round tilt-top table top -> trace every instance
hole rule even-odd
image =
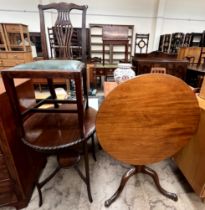
[[[197,128],[200,116],[200,112],[197,100],[194,94],[188,85],[180,79],[167,74],[144,74],[127,81],[117,86],[104,100],[98,112],[96,122],[96,132],[101,145],[105,151],[117,160],[134,165],[143,165],[157,162],[173,155],[187,143],[195,132]]]

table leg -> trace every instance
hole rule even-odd
[[[165,196],[175,201],[179,200],[178,199],[177,195],[175,193],[171,193],[162,188],[159,181],[159,178],[156,172],[150,168],[145,166],[144,167],[143,165],[142,170],[141,172],[145,174],[150,175],[153,179],[156,185],[158,190]]]
[[[130,177],[138,173],[143,173],[151,176],[153,179],[156,185],[158,190],[165,196],[175,201],[179,200],[178,199],[177,195],[175,193],[171,193],[162,188],[160,184],[158,176],[156,172],[150,168],[143,165],[139,166],[134,166],[134,168],[129,169],[122,177],[120,184],[117,190],[113,195],[112,197],[105,201],[105,207],[109,207],[120,195],[122,191],[123,190],[126,183]]]
[[[109,207],[119,196],[124,188],[125,185],[129,178],[138,172],[136,169],[138,168],[135,167],[130,169],[129,169],[123,176],[121,180],[120,186],[119,187],[112,197],[109,199],[105,201],[105,207]]]

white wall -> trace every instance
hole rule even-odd
[[[21,23],[26,24],[29,26],[29,30],[32,31],[40,31],[39,20],[39,15],[37,5],[39,4],[39,0],[0,0],[0,22],[11,23],[9,22],[17,23]]]
[[[205,1],[203,0],[188,1],[186,0],[168,0],[166,1],[165,14],[163,28],[162,32],[165,33],[170,33],[179,31],[180,32],[202,32],[205,28],[205,11],[204,13],[205,7]]]
[[[197,0],[193,1],[185,0],[102,0],[74,0],[70,1],[64,0],[58,0],[54,1],[50,0],[10,0],[6,2],[5,0],[0,0],[0,22],[12,22],[23,23],[29,25],[29,31],[40,31],[39,26],[39,17],[37,5],[40,3],[45,4],[53,2],[72,2],[78,4],[88,4],[87,19],[87,24],[92,23],[127,24],[135,26],[135,33],[150,33],[150,38],[149,51],[156,50],[158,46],[158,40],[160,34],[176,32],[202,32],[205,28],[205,11],[204,13],[205,4],[205,0]],[[48,15],[46,23],[51,26],[53,20],[52,16]],[[77,13],[73,17],[76,23],[80,21],[79,20]]]

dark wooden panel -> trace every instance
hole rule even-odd
[[[1,151],[0,158],[0,206],[7,205],[12,205],[21,208],[26,206],[31,197],[34,185],[40,174],[42,168],[45,164],[45,159],[37,153],[29,150],[27,146],[23,144],[19,138],[18,138],[16,125],[13,113],[1,78],[0,79],[0,110],[5,110],[0,112],[0,147]],[[21,100],[20,99],[21,108],[23,109],[31,104],[34,98],[34,94],[32,86],[31,81],[23,79],[16,81],[17,89],[18,94]]]
[[[14,190],[13,184],[10,180],[6,180],[1,182],[0,183],[0,206],[1,206],[17,202],[17,197]]]
[[[2,156],[0,156],[0,181],[4,180],[9,178],[9,175],[6,164],[5,163],[5,158]],[[1,188],[0,190],[1,192]]]
[[[41,36],[40,32],[31,32],[29,33],[31,42],[35,45],[37,54],[38,57],[42,57],[42,51],[41,40]]]
[[[185,60],[181,60],[175,59],[173,55],[165,54],[164,53],[160,53],[154,54],[156,53],[150,53],[150,55],[148,54],[144,54],[138,55],[140,54],[135,54],[135,56],[132,61],[132,63],[135,69],[137,75],[138,74],[150,73],[152,67],[162,67],[166,68],[167,75],[168,74],[170,74],[180,78],[184,80],[186,80],[186,75],[188,62]]]

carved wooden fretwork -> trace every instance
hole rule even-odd
[[[55,47],[59,48],[59,57],[64,58],[70,58],[71,56],[70,50],[68,46],[70,46],[72,34],[73,32],[73,27],[70,20],[70,16],[68,11],[62,10],[58,10],[58,15],[57,19],[53,28],[54,34],[56,38],[57,42],[57,46]]]

